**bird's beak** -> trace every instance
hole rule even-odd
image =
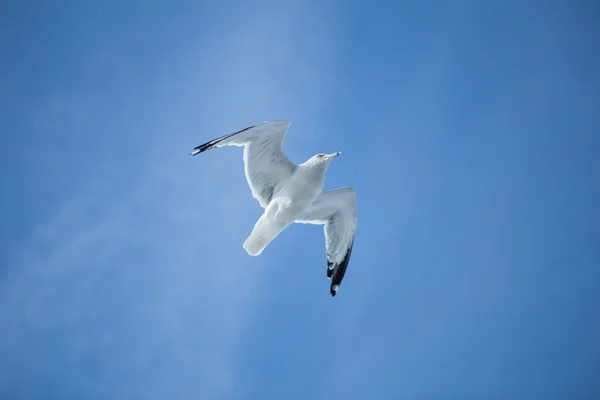
[[[329,155],[331,156],[329,157],[334,158],[338,156],[342,154],[340,153],[342,152],[338,151]]]

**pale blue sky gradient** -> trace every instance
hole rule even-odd
[[[465,1],[457,2],[246,2],[5,2],[0,8],[0,105],[2,213],[0,252],[0,399],[191,399],[439,399],[462,398],[533,399],[591,399],[600,397],[600,215],[600,41],[600,8],[590,1],[556,2]],[[351,185],[356,189],[360,223],[350,265],[337,297],[329,296],[322,227],[296,225],[281,234],[259,258],[249,257],[241,246],[261,212],[245,181],[240,148],[217,149],[193,158],[186,156],[195,145],[270,118],[293,121],[284,147],[292,161],[301,162],[318,152],[343,151],[328,169],[326,188]]]

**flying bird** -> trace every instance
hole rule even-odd
[[[270,242],[294,222],[299,223],[324,225],[326,248],[327,278],[331,279],[330,294],[335,296],[344,277],[352,251],[357,224],[356,195],[352,187],[345,187],[333,190],[323,191],[325,173],[331,161],[342,153],[338,152],[329,154],[317,154],[298,166],[287,158],[283,151],[283,143],[291,121],[280,120],[278,121],[267,121],[215,139],[194,148],[190,155],[194,156],[210,149],[227,146],[244,147],[245,174],[253,196],[264,209],[264,213],[256,223],[250,235],[244,243],[243,248],[252,256],[259,256]]]

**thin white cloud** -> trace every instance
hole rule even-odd
[[[268,264],[269,256],[264,257],[265,263],[251,263],[240,246],[260,213],[245,184],[240,151],[224,150],[218,155],[192,159],[186,156],[191,146],[241,127],[267,119],[291,118],[295,129],[286,146],[291,157],[299,161],[309,155],[301,151],[303,142],[315,136],[309,129],[303,138],[301,118],[310,119],[320,106],[321,96],[329,94],[327,82],[333,71],[326,69],[334,32],[325,20],[312,17],[313,29],[305,29],[309,9],[279,10],[265,16],[249,11],[208,38],[201,38],[197,54],[167,63],[154,88],[155,99],[144,99],[159,112],[153,131],[139,146],[139,154],[131,154],[131,163],[136,165],[135,184],[118,193],[109,193],[111,184],[101,172],[94,172],[91,183],[65,198],[54,218],[41,224],[31,237],[16,253],[1,285],[0,321],[3,328],[0,353],[6,356],[5,367],[17,365],[5,375],[1,387],[19,387],[19,374],[31,367],[34,374],[52,375],[55,367],[71,372],[72,378],[103,396],[113,398],[180,398],[194,392],[207,398],[220,398],[238,393],[234,383],[239,335],[252,312],[252,297]],[[45,360],[32,366],[23,358],[31,355],[25,347],[36,341],[50,340],[67,365],[53,365],[53,348]],[[86,382],[90,375],[78,370],[85,365],[95,364],[97,381]],[[171,76],[169,69],[184,61],[178,77]],[[123,102],[124,110],[136,111],[140,104]],[[111,360],[127,359],[125,365],[111,364]],[[76,109],[76,96],[69,95],[69,100]]]

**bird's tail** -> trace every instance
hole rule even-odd
[[[264,237],[253,233],[248,238],[244,243],[243,246],[249,255],[256,256],[260,255],[269,243],[270,241]]]
[[[244,249],[251,255],[255,256],[261,254],[271,241],[275,239],[282,231],[292,224],[294,220],[293,215],[289,216],[287,212],[281,212],[280,205],[277,199],[271,202],[263,214],[256,223],[250,235],[243,245]]]

